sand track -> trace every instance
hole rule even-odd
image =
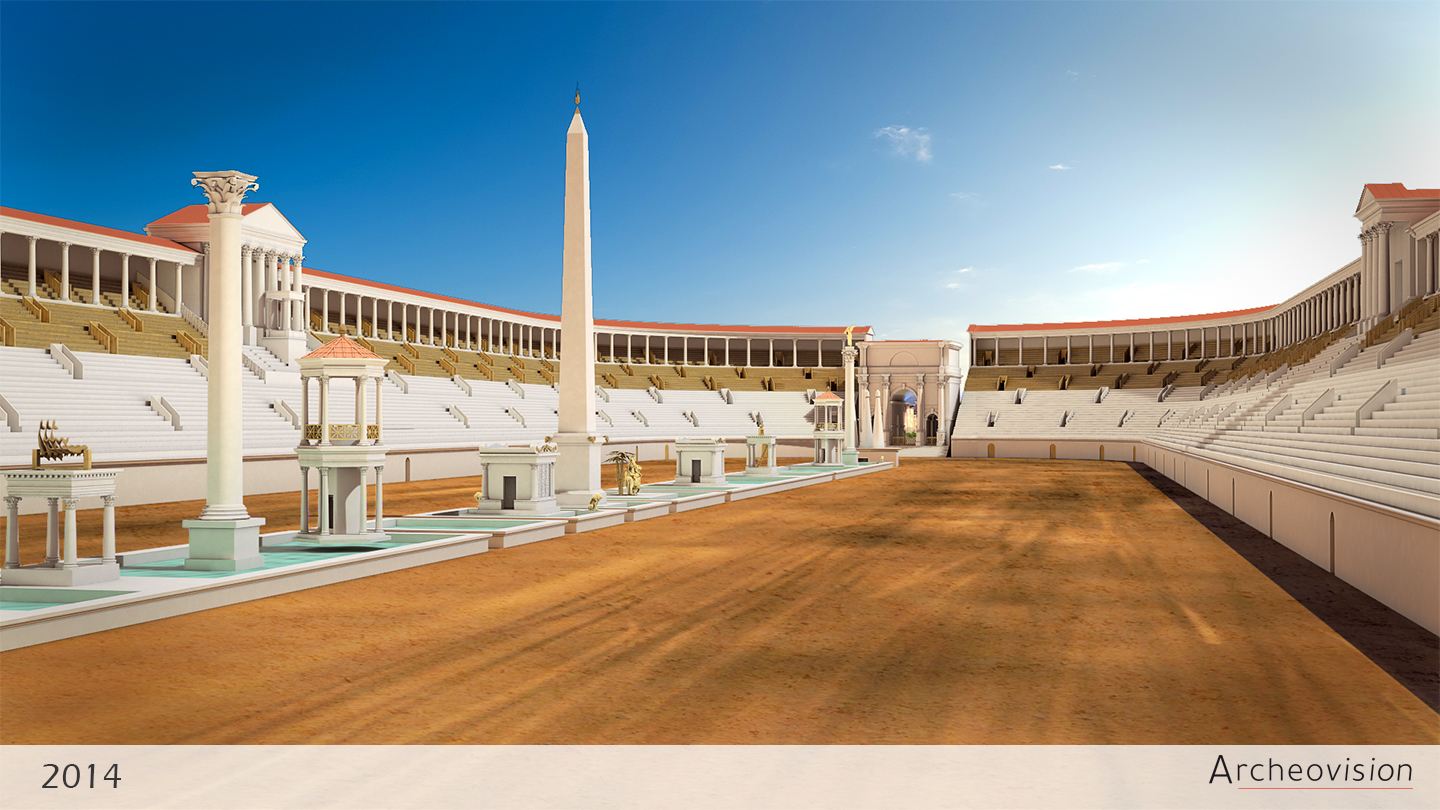
[[[898,470],[9,652],[0,659],[0,743],[976,743],[1357,744],[1440,743],[1440,716],[1249,561],[1233,536],[1219,537],[1181,496],[1169,497],[1132,465],[1091,461],[908,461]],[[387,486],[387,502],[407,511],[457,505],[474,489],[473,479]]]

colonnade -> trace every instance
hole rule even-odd
[[[24,237],[28,242],[27,261],[27,277],[23,295],[33,297],[38,295],[41,270],[37,263],[38,244],[47,242],[58,245],[60,258],[58,274],[60,289],[56,291],[60,300],[74,303],[72,299],[73,276],[83,273],[83,251],[81,265],[72,273],[72,248],[88,249],[90,253],[89,274],[90,304],[104,306],[101,297],[101,260],[103,254],[110,253],[119,257],[119,276],[122,293],[117,306],[108,308],[115,309],[128,308],[128,299],[132,292],[132,260],[139,260],[147,271],[144,277],[145,311],[159,312],[158,274],[162,269],[172,273],[174,294],[171,314],[181,314],[180,307],[183,300],[183,268],[193,262],[184,262],[139,252],[143,244],[137,242],[135,253],[69,241],[50,239],[35,235],[11,231],[6,233]],[[137,272],[133,277],[138,282],[142,276]]]
[[[243,244],[241,248],[241,321],[246,340],[250,343],[256,329],[263,329],[267,335],[279,332],[302,332],[306,329],[303,290],[304,277],[301,254],[286,252],[254,244]]]
[[[972,366],[1000,365],[1001,351],[1013,347],[1017,350],[1015,365],[1076,365],[1076,349],[1085,349],[1082,364],[1135,362],[1143,347],[1147,362],[1193,359],[1217,359],[1265,353],[1307,340],[1361,319],[1365,304],[1363,274],[1358,272],[1339,279],[1270,317],[1232,323],[1174,329],[1057,335],[1023,335],[987,337],[984,333],[971,335]],[[1199,342],[1199,355],[1189,356],[1189,345]],[[1058,350],[1064,348],[1063,358]]]
[[[533,324],[326,287],[311,284],[305,290],[304,297],[318,322],[302,326],[331,334],[334,325],[360,337],[502,353],[558,360],[560,345],[560,328]],[[760,365],[798,368],[802,366],[841,367],[842,337],[805,339],[718,337],[672,334],[637,334],[596,331],[597,357],[612,362],[683,364],[698,358],[706,365]],[[800,363],[800,353],[813,353],[815,360],[831,362]]]

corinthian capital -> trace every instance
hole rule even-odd
[[[257,177],[231,170],[219,172],[193,172],[192,186],[199,186],[208,198],[210,213],[238,214],[242,212],[241,206],[246,193],[258,189]]]
[[[1376,228],[1378,228],[1380,233],[1388,234],[1394,223],[1389,221],[1384,221],[1377,223]]]

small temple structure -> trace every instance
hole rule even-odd
[[[382,397],[386,360],[343,334],[298,360],[301,370],[303,427],[301,444],[296,448],[302,477],[301,498],[301,533],[294,539],[300,542],[327,543],[380,542],[388,539],[383,530],[383,471],[387,452],[382,440]],[[338,378],[354,381],[354,423],[330,422],[331,383]],[[309,469],[318,469],[318,508],[313,527],[309,510]],[[373,469],[375,485],[375,518],[373,531],[367,524],[367,477]],[[366,385],[373,384],[375,400],[375,422],[368,422]],[[317,421],[313,421],[310,404],[311,381],[318,381]]]

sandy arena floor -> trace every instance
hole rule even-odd
[[[272,743],[899,743],[1434,744],[1440,741],[1440,718],[1426,700],[1435,683],[1434,636],[1416,628],[1200,501],[1126,463],[908,460],[892,471],[5,653],[0,662],[0,743]],[[121,549],[184,542],[176,521],[198,512],[198,504],[122,509]],[[387,486],[387,509],[397,513],[463,505],[476,478]],[[295,496],[269,496],[246,500],[279,530]],[[660,462],[647,477],[674,470]]]

